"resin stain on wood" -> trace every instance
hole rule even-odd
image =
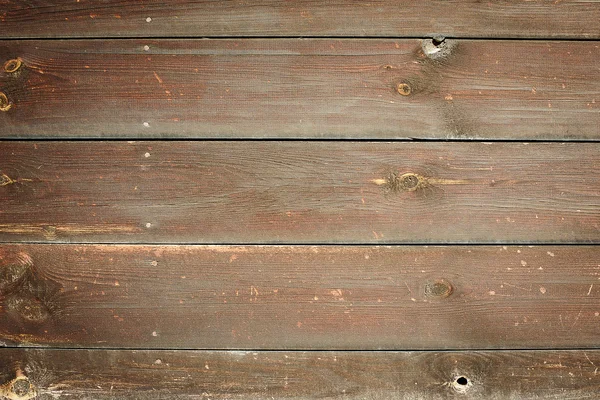
[[[93,40],[0,41],[0,93],[0,138],[104,138],[310,138],[393,139],[401,138],[474,139],[597,140],[600,136],[600,70],[596,67],[600,46],[598,41],[505,41],[438,39],[396,39],[283,39]]]
[[[67,245],[2,245],[0,264],[4,286],[1,293],[0,340],[5,346],[31,346],[120,348],[275,349],[368,350],[439,349],[594,348],[600,331],[600,268],[597,263],[599,249],[594,246],[447,246],[403,246],[387,247],[365,246],[207,246]],[[26,259],[28,275],[12,271]]]

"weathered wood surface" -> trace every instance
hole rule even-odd
[[[422,36],[442,34],[460,37],[476,37],[600,38],[600,6],[597,0],[526,1],[510,0],[484,2],[476,0],[427,0],[423,1],[399,0],[359,2],[352,0],[297,0],[293,1],[257,0],[250,2],[227,0],[177,0],[163,1],[81,0],[5,0],[0,5],[0,19],[3,37],[46,37],[191,36],[369,36],[381,37]]]
[[[284,399],[309,400],[322,398],[352,400],[430,400],[453,399],[483,400],[596,399],[600,382],[600,351],[406,352],[267,352],[153,351],[0,349],[0,379],[5,382],[4,395],[16,394],[21,397],[8,397],[17,400],[25,400],[36,394],[40,400],[61,398],[76,399],[228,399],[244,399],[261,400]]]
[[[550,246],[528,247],[507,246],[393,247],[355,246],[156,246],[108,245],[3,245],[0,249],[1,286],[0,339],[4,346],[31,346],[128,348],[259,349],[342,349],[347,350],[578,348],[597,348],[600,335],[600,248],[596,246]]]
[[[600,139],[600,42],[499,41],[447,40],[436,47],[431,40],[334,40],[330,39],[248,40],[140,40],[0,41],[0,110],[0,137],[59,137],[63,138],[100,137],[137,138],[151,137],[254,138],[478,138],[501,139]]]
[[[503,243],[600,243],[600,167],[597,143],[460,143],[271,142],[187,141],[119,142],[8,142],[0,143],[0,242],[158,243],[208,243],[212,244],[255,243]]]

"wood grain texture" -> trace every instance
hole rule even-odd
[[[208,243],[213,244],[322,243],[600,243],[599,145],[595,143],[483,143],[247,142],[212,141],[92,142],[13,142],[3,142],[0,147],[0,242],[155,243]]]
[[[423,1],[399,0],[361,2],[350,0],[297,0],[293,1],[257,0],[250,2],[231,0],[177,0],[163,1],[83,0],[78,2],[63,0],[4,0],[0,6],[0,19],[3,37],[69,37],[168,36],[374,36],[425,36],[440,34],[458,37],[569,38],[600,38],[600,8],[597,0],[528,1],[510,0],[484,2],[476,0],[427,0]]]
[[[0,336],[3,346],[32,346],[122,348],[269,349],[336,349],[349,350],[579,348],[597,348],[600,331],[600,246],[551,246],[529,247],[503,246],[397,247],[352,246],[143,246],[121,245],[3,245],[0,249],[1,293]]]
[[[600,139],[600,42],[498,41],[448,40],[436,47],[431,40],[165,40],[0,41],[0,64],[8,63],[0,72],[0,90],[6,97],[0,100],[0,108],[10,107],[0,114],[0,138],[81,138],[106,137],[129,138],[167,137],[200,138],[373,138],[594,139]]]
[[[21,400],[34,393],[42,400],[66,398],[71,399],[199,399],[243,399],[262,400],[285,399],[309,400],[322,398],[352,400],[431,400],[454,399],[481,400],[524,400],[553,399],[557,400],[596,399],[600,383],[600,375],[596,366],[600,364],[600,351],[422,352],[238,352],[188,351],[138,351],[1,349],[0,354],[0,378],[10,386],[19,374]],[[464,386],[455,382],[462,377],[468,381]]]

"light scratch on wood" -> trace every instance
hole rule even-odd
[[[502,282],[502,284],[507,286],[519,289],[524,291],[528,291],[531,292],[532,290],[531,286],[529,289],[525,288],[515,285],[510,284],[505,282]]]

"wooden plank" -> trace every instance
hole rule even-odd
[[[430,247],[318,246],[143,246],[121,245],[4,245],[0,248],[2,304],[0,311],[0,338],[3,346],[34,346],[120,348],[274,349],[376,350],[449,349],[597,348],[600,331],[600,246],[549,246],[533,247],[471,246]]]
[[[0,21],[3,27],[2,36],[15,38],[34,37],[203,36],[376,36],[424,36],[442,34],[458,37],[569,38],[600,38],[600,8],[597,1],[562,0],[557,2],[508,0],[485,2],[474,0],[429,0],[421,1],[401,0],[358,2],[350,0],[317,1],[307,0],[284,1],[272,0],[256,0],[249,3],[231,0],[173,0],[169,1],[147,0],[131,2],[119,0],[88,1],[46,0],[4,0],[0,9]]]
[[[171,137],[204,138],[466,138],[515,139],[600,139],[600,42],[498,41],[448,40],[436,47],[431,40],[157,40],[0,41],[0,64],[8,63],[0,73],[0,91],[6,96],[0,99],[0,138],[44,138],[112,137],[123,138]]]
[[[212,244],[305,243],[600,243],[599,147],[597,143],[451,143],[279,142],[179,141],[125,142],[28,142],[10,141],[0,145],[0,242],[154,243],[208,243]]]
[[[316,399],[320,398],[352,400],[376,399],[387,400],[442,399],[528,400],[547,399],[596,399],[600,378],[597,367],[600,363],[600,351],[420,352],[258,352],[81,350],[1,349],[0,372],[3,378],[5,395],[10,399],[27,400],[36,393],[40,398],[99,399],[196,399],[200,398],[269,400],[276,399]]]

